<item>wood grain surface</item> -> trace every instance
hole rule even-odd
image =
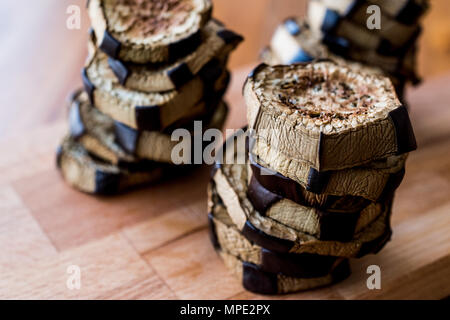
[[[178,180],[165,182],[115,197],[92,197],[73,190],[64,183],[55,167],[55,149],[67,129],[65,100],[70,91],[80,86],[79,72],[86,54],[88,20],[83,11],[81,30],[70,31],[65,27],[66,9],[69,4],[85,5],[82,0],[9,0],[1,4],[0,17],[6,27],[1,29],[0,38],[5,49],[0,54],[1,77],[0,116],[0,298],[77,299],[91,298],[96,299],[244,299],[267,298],[246,292],[225,268],[209,242],[206,225],[206,186],[209,176],[209,168],[200,169]],[[394,238],[381,253],[352,261],[353,276],[339,284],[328,288],[278,297],[284,299],[444,298],[450,295],[450,97],[448,0],[434,0],[431,13],[427,17],[419,65],[427,79],[420,87],[409,90],[410,111],[419,146],[408,160],[406,178],[397,193],[393,214]],[[248,38],[232,59],[233,79],[227,98],[232,109],[226,128],[239,128],[246,123],[245,108],[241,95],[242,81],[255,63],[259,50],[268,41],[275,25],[285,16],[302,13],[306,2],[293,0],[216,0],[215,15]],[[372,264],[380,265],[382,272],[382,289],[370,291],[366,286],[366,267]],[[66,285],[68,277],[67,268],[74,264],[81,268],[81,290],[69,290]]]

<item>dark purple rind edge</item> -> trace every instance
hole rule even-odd
[[[317,194],[321,194],[323,191],[328,182],[329,178],[329,172],[320,172],[313,168],[310,168],[310,170],[308,174],[308,178],[306,188],[307,191]]]
[[[139,130],[158,131],[162,130],[161,129],[160,106],[157,105],[153,106],[135,106],[135,115],[136,125]]]
[[[365,0],[354,0],[351,5],[347,8],[347,10],[344,15],[343,17],[345,18],[349,17],[355,13],[361,4],[362,5],[367,4]]]
[[[273,251],[284,253],[288,253],[295,244],[295,242],[288,240],[279,238],[269,235],[262,231],[256,228],[251,222],[247,220],[241,232],[247,239],[260,246]]]
[[[125,85],[130,73],[130,72],[126,66],[122,61],[114,59],[110,57],[108,59],[108,63],[111,69],[119,81],[120,84]]]
[[[400,185],[404,178],[405,174],[405,169],[403,166],[399,171],[391,174],[382,193],[377,201],[380,202],[385,202],[389,200],[395,192]]]
[[[109,56],[115,59],[119,59],[120,52],[121,48],[121,42],[116,39],[106,30],[105,29],[101,43],[99,46],[100,49]]]
[[[61,168],[61,161],[63,150],[61,145],[59,145],[56,150],[56,164],[57,168]]]
[[[243,261],[242,264],[243,269],[243,273],[242,284],[245,289],[249,291],[261,294],[278,294],[277,275],[265,272],[259,269],[256,265]]]
[[[95,46],[97,42],[96,33],[95,35],[95,31],[91,26],[88,30],[88,35],[91,42],[92,40],[92,42]]]
[[[406,69],[403,67],[403,63],[407,54],[408,54],[409,50],[413,50],[416,55],[417,53],[417,45],[418,39],[422,33],[423,29],[421,25],[418,25],[414,33],[408,41],[403,47],[396,55],[397,55],[399,59],[397,69],[394,73],[395,77],[396,75],[405,77],[412,82],[413,85],[416,85],[421,82],[421,78],[417,75],[417,71],[415,69],[411,70]]]
[[[308,179],[306,187],[306,190],[317,194],[321,194],[325,186],[328,182],[329,177],[329,173],[325,171],[321,171],[311,167],[308,174]],[[322,163],[322,158],[323,146],[325,135],[320,131],[319,142],[319,147],[317,152],[320,163]]]
[[[208,220],[209,234],[210,240],[213,246],[216,250],[219,249],[220,249],[220,244],[218,240],[214,223],[214,218],[212,212],[208,213]]]
[[[302,31],[302,26],[298,24],[296,18],[288,18],[284,20],[283,24],[288,33],[294,37],[298,36]],[[315,58],[301,48],[299,48],[299,49],[294,57],[289,62],[289,64],[303,63],[307,63],[313,61]]]
[[[283,24],[286,29],[292,36],[296,36],[300,34],[302,29],[301,30],[301,26],[297,23],[297,21],[295,17],[290,17],[286,19],[285,19],[283,23]]]
[[[360,216],[360,212],[347,213],[337,212],[328,212],[320,210],[316,210],[319,217],[320,232],[319,239],[325,241],[332,241],[349,242],[353,239],[357,223]]]
[[[333,31],[341,21],[341,17],[340,17],[339,13],[334,10],[327,8],[325,14],[324,18],[321,25],[321,31],[325,34],[327,34]]]
[[[213,58],[205,64],[200,70],[198,74],[202,79],[205,84],[212,86],[216,78],[217,80],[223,71],[224,66],[219,59]],[[183,63],[168,71],[166,71],[173,84],[175,88],[179,88],[194,78],[196,75],[191,71],[186,63]]]
[[[167,72],[167,74],[173,84],[175,88],[177,88],[183,85],[193,78],[194,78],[194,74],[191,71],[186,63],[182,63],[176,67],[171,69]]]
[[[70,108],[69,113],[69,127],[70,135],[76,140],[78,139],[86,133],[86,128],[83,121],[80,109],[80,103],[81,102],[74,100]]]
[[[250,201],[256,210],[263,216],[265,216],[266,211],[273,205],[277,202],[283,199],[282,197],[265,189],[255,178],[253,175],[247,190],[247,196]]]
[[[306,189],[304,188],[298,183],[291,179],[285,177],[279,173],[270,169],[264,167],[260,165],[254,160],[255,156],[250,153],[249,158],[250,167],[253,173],[253,176],[263,188],[279,196],[290,200],[300,205],[307,206],[311,206],[304,197],[303,194]],[[328,195],[326,201],[320,205],[312,205],[315,207],[322,208],[326,208],[333,204],[334,202],[343,197],[332,195]],[[344,196],[346,197],[354,199],[358,198],[363,200],[363,197],[357,196]],[[365,199],[365,206],[371,201],[369,200]],[[269,174],[262,174],[265,170]],[[245,142],[248,143],[249,139]],[[247,146],[247,152],[249,149]]]
[[[350,43],[346,38],[334,36],[328,33],[324,35],[323,39],[323,43],[326,44],[329,49],[334,53],[341,56],[348,57],[348,53],[351,48],[351,44]]]
[[[303,187],[293,180],[273,171],[273,174],[262,174],[263,171],[269,171],[269,169],[265,168],[257,163],[254,159],[254,155],[250,153],[250,163],[252,171],[257,180],[261,184],[267,189],[281,196],[289,199],[297,203],[302,203],[303,199],[299,198],[300,193],[298,189]],[[321,194],[329,179],[329,172],[319,172],[315,169],[311,168],[308,175],[308,181],[305,189],[310,192],[317,194]]]
[[[389,56],[393,56],[404,57],[408,51],[414,46],[422,31],[422,27],[418,25],[416,29],[407,42],[400,47],[394,47],[390,41],[386,39],[382,39],[379,44],[376,51],[382,55]],[[400,70],[402,67],[402,63],[404,59],[399,59],[399,64],[398,69]]]
[[[389,227],[381,236],[369,242],[364,243],[361,247],[360,250],[356,256],[356,258],[360,258],[365,256],[369,254],[376,254],[391,240],[392,234],[392,229]]]
[[[205,95],[210,97],[216,95],[216,93],[213,89],[216,81],[221,76],[224,71],[224,66],[220,60],[214,58],[204,65],[198,73],[198,75],[202,80],[205,85]],[[228,87],[228,83],[230,79],[229,72],[227,72],[228,76],[225,87],[226,88]]]
[[[333,283],[336,283],[344,280],[350,276],[351,274],[351,269],[350,264],[348,259],[345,259],[336,266],[330,273],[333,279]]]
[[[396,154],[398,155],[406,153],[417,149],[417,145],[413,129],[412,127],[407,109],[403,106],[401,106],[389,112],[389,117],[394,125],[396,140],[397,150]]]
[[[247,262],[243,262],[243,287],[247,290],[255,293],[269,295],[279,294],[278,285],[278,281],[277,274],[262,271],[259,267],[253,264]],[[346,279],[351,273],[350,265],[348,260],[344,260],[332,270],[330,274],[332,278],[332,284]]]
[[[295,202],[293,199],[297,200],[298,196],[297,188],[300,187],[298,183],[284,176],[277,172],[262,166],[255,160],[255,156],[251,152],[249,155],[249,160],[253,175],[257,179],[259,183],[267,189],[273,192],[286,198],[290,199]],[[267,172],[267,175],[262,173]]]
[[[199,30],[192,35],[177,42],[171,43],[168,47],[168,61],[174,61],[191,53],[202,43],[202,35],[200,30]]]
[[[422,27],[418,26],[417,30],[411,37],[408,42],[401,47],[394,49],[388,48],[389,44],[387,40],[381,41],[376,51],[380,54],[384,55],[395,56],[398,58],[395,69],[388,72],[391,76],[398,77],[404,77],[414,85],[416,85],[421,82],[421,79],[414,71],[404,70],[402,63],[405,55],[411,48],[414,44],[422,31]],[[330,51],[346,58],[352,57],[350,53],[353,47],[350,41],[343,37],[336,36],[330,33],[323,34],[322,42],[326,44]],[[377,66],[379,67],[383,69],[383,66]],[[368,63],[363,61],[361,62]]]
[[[100,195],[111,195],[115,194],[119,192],[119,188],[121,176],[120,174],[112,174],[97,170],[95,174],[95,189],[94,193]]]
[[[247,78],[253,78],[255,75],[256,74],[262,69],[266,67],[267,67],[269,66],[265,63],[261,63],[258,65],[253,69],[252,70],[248,75]]]
[[[211,17],[211,21],[212,21],[222,27],[226,26],[225,25],[222,21],[219,20],[215,17]]]
[[[291,59],[292,60],[288,62],[291,64],[298,63],[307,63],[313,61],[315,58],[302,49],[299,49],[295,57]]]
[[[151,170],[155,170],[159,168],[163,168],[164,169],[170,165],[163,163],[158,163],[154,161],[145,159],[138,159],[138,160],[134,162],[120,161],[119,159],[118,166],[119,168],[124,169],[128,172],[130,173],[141,172],[147,172]]]
[[[218,170],[220,170],[222,168],[222,164],[215,162],[211,170],[210,174],[210,178],[213,179]]]
[[[87,72],[86,68],[83,68],[82,71],[82,80],[85,90],[88,95],[91,105],[94,105],[93,96],[95,88],[95,87],[90,80],[87,74]]]
[[[419,5],[416,1],[412,0],[409,0],[405,5],[399,12],[396,17],[395,17],[398,22],[409,25],[416,23],[419,18],[427,11],[428,7],[427,3],[423,6]]]
[[[139,132],[119,122],[114,121],[114,129],[116,142],[126,151],[129,153],[134,154],[136,153],[137,143],[139,136]]]
[[[228,29],[224,29],[217,32],[217,34],[227,45],[231,44],[234,46],[236,46],[244,40],[244,38],[240,35]]]
[[[119,190],[120,174],[112,174],[101,172],[103,171],[96,170],[95,175],[95,189],[92,193],[99,195],[109,195],[116,194]],[[56,162],[57,168],[61,169],[61,160],[63,152],[63,148],[60,144],[56,151]]]

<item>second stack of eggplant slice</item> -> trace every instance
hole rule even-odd
[[[110,194],[125,191],[131,187],[170,176],[174,172],[184,171],[183,167],[191,167],[192,159],[185,159],[180,163],[172,158],[172,152],[177,143],[170,138],[176,129],[184,129],[191,133],[192,139],[210,128],[221,129],[227,116],[228,108],[223,99],[230,81],[230,74],[227,69],[228,57],[243,39],[220,22],[212,18],[212,0],[173,0],[167,1],[145,0],[90,0],[87,6],[92,25],[88,44],[89,54],[81,74],[85,90],[75,92],[72,96],[69,115],[70,129],[58,152],[58,167],[69,184],[82,191],[94,194]],[[202,132],[194,131],[196,121],[202,121]],[[95,177],[107,177],[97,181]]]

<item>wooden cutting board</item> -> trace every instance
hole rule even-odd
[[[200,169],[176,181],[169,181],[115,197],[106,198],[92,197],[73,190],[64,183],[55,168],[54,150],[66,129],[66,123],[58,123],[54,125],[40,128],[0,143],[0,298],[77,299],[242,299],[264,298],[245,291],[224,266],[209,242],[206,224],[206,186],[209,175],[208,168]],[[393,218],[394,234],[393,239],[380,254],[352,261],[353,276],[343,282],[328,288],[278,297],[284,299],[303,299],[442,298],[450,296],[450,104],[450,74],[430,81],[408,93],[408,99],[419,147],[408,159],[406,178],[397,193]],[[241,86],[249,68],[235,71],[228,98],[232,111],[226,128],[239,128],[246,123],[245,108],[241,95]],[[367,290],[367,266],[376,264],[381,267],[381,290]],[[69,266],[79,266],[81,283],[80,289],[68,289]]]

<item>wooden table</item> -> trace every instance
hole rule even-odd
[[[119,196],[108,198],[91,197],[73,190],[64,183],[55,167],[55,149],[66,128],[65,121],[39,127],[0,143],[0,255],[0,298],[79,299],[210,299],[263,298],[245,291],[224,266],[209,242],[206,224],[206,186],[209,174],[207,168],[199,170],[177,181],[166,182]],[[450,105],[450,74],[430,81],[408,93],[408,98],[419,147],[409,158],[406,177],[397,194],[393,216],[394,238],[381,253],[352,262],[353,275],[343,282],[328,288],[280,297],[284,299],[444,298],[450,295]],[[232,109],[227,128],[238,128],[245,124],[245,108],[240,93],[243,80],[250,68],[236,70],[228,97]],[[382,290],[369,291],[366,286],[366,267],[373,264],[380,265],[382,274]],[[68,277],[67,268],[72,265],[81,267],[81,289],[69,290],[66,285]]]

